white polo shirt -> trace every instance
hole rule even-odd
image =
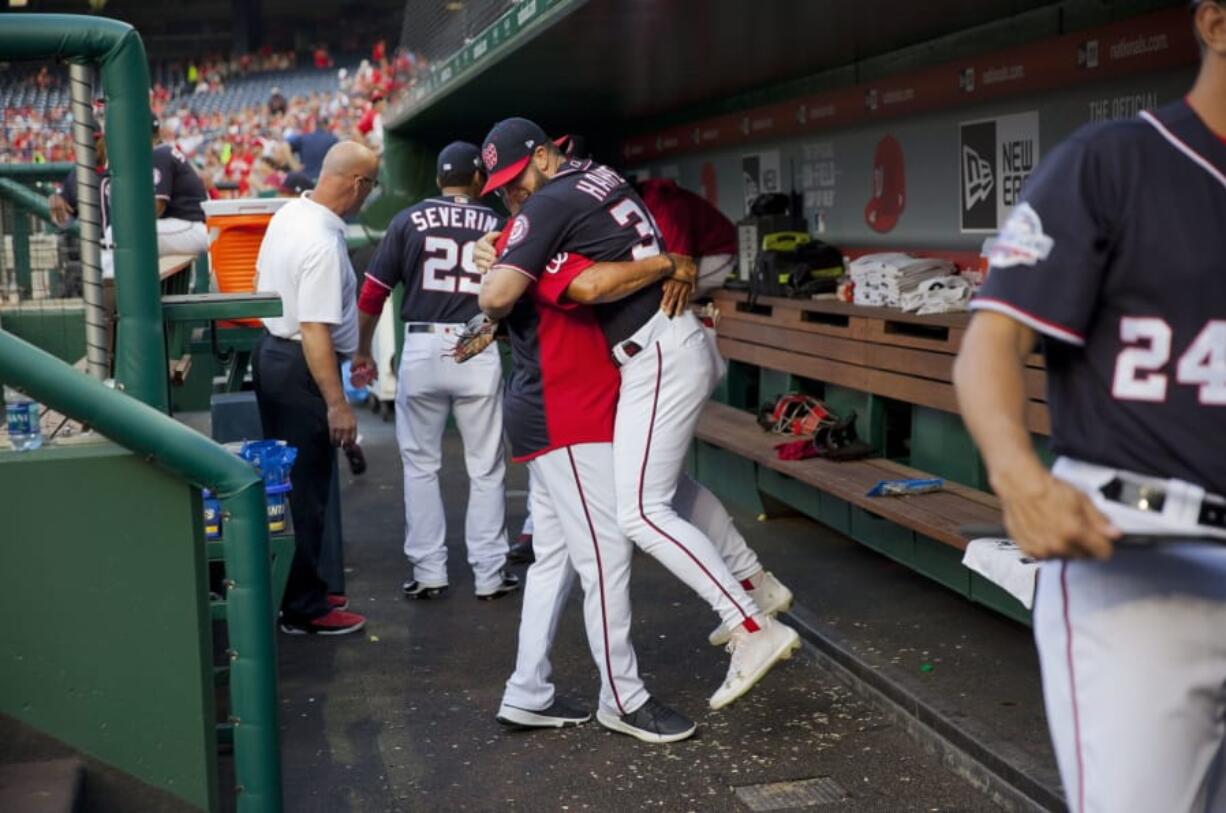
[[[358,333],[356,277],[348,255],[345,222],[329,209],[316,203],[305,195],[282,206],[272,217],[260,247],[256,263],[255,290],[277,293],[282,299],[283,313],[282,317],[262,319],[264,325],[272,335],[301,342],[300,323],[305,322],[330,324],[335,351],[348,356],[358,349]]]

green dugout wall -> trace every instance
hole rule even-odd
[[[118,446],[104,443],[90,446],[49,448],[23,453],[0,451],[0,491],[5,506],[0,557],[10,622],[0,626],[0,710],[201,809],[216,809],[216,744],[212,722],[215,718],[201,507],[198,490]]]

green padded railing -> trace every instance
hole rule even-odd
[[[17,180],[26,183],[42,181],[60,181],[71,171],[75,168],[75,164],[70,162],[10,164],[0,163],[0,178]]]

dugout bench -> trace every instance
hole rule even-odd
[[[924,316],[833,301],[760,297],[751,303],[747,293],[722,290],[713,296],[721,315],[717,330],[719,347],[730,369],[699,421],[691,462],[693,473],[725,497],[768,517],[783,507],[805,514],[970,598],[1027,624],[1030,614],[1011,595],[963,566],[960,559],[968,541],[959,534],[960,525],[1000,523],[999,502],[988,490],[983,464],[958,415],[951,368],[970,316],[964,313]],[[855,410],[860,438],[874,447],[877,457],[839,463],[817,457],[794,462],[779,459],[773,447],[788,438],[764,431],[755,420],[759,405],[792,390],[820,397],[841,417]],[[1042,357],[1031,355],[1026,366],[1027,425],[1045,459],[1044,438],[1050,431]],[[867,497],[866,492],[881,479],[944,477],[944,491],[903,497]]]

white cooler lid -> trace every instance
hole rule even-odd
[[[282,197],[272,198],[249,198],[210,200],[203,201],[201,205],[206,217],[213,217],[243,215],[272,214],[294,198]]]

